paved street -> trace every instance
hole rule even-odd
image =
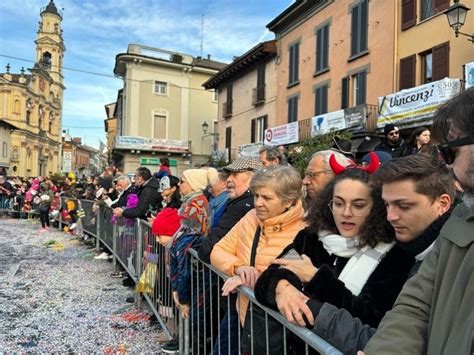
[[[9,352],[61,352],[87,353],[98,352],[133,352],[152,353],[157,352],[155,339],[159,329],[156,324],[147,320],[147,314],[132,318],[133,306],[124,302],[127,296],[133,295],[133,290],[123,286],[120,279],[114,279],[109,276],[113,269],[111,262],[100,260],[94,260],[92,251],[68,235],[54,230],[40,235],[37,231],[40,223],[23,220],[0,218],[0,353]]]

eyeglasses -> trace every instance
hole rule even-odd
[[[391,132],[390,131],[389,136],[392,136],[399,135],[399,131],[392,131],[394,132]]]
[[[449,165],[454,163],[456,157],[456,153],[454,152],[452,148],[458,147],[466,145],[474,144],[474,137],[470,136],[472,137],[466,137],[445,143],[439,144],[437,147],[440,152],[441,155],[445,162]]]
[[[321,171],[314,171],[316,172],[306,171],[304,174],[304,176],[309,178],[309,179],[313,180],[321,174],[324,174],[330,171],[328,170],[325,170]]]
[[[366,215],[369,210],[370,210],[371,206],[371,204],[364,204],[360,202],[356,202],[348,205],[350,212],[353,216],[358,216],[358,217]],[[332,213],[337,214],[343,214],[346,210],[347,206],[345,202],[331,200],[328,204],[328,206]]]

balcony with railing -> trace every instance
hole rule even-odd
[[[374,132],[376,128],[377,118],[377,105],[366,104],[364,105],[360,105],[353,108],[348,109],[344,110],[347,111],[347,116],[351,116],[351,119],[347,121],[354,123],[352,125],[350,124],[345,129],[355,134],[360,133],[367,133]],[[301,120],[298,121],[299,137],[299,141],[307,140],[312,138],[312,123],[313,117]],[[362,124],[354,124],[358,119]],[[346,111],[345,114],[346,117]]]

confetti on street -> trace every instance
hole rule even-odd
[[[125,301],[128,296],[134,296],[133,289],[123,286],[121,279],[110,278],[113,268],[112,262],[94,259],[94,250],[75,239],[69,234],[58,231],[52,228],[46,233],[38,233],[39,223],[26,220],[0,218],[0,302],[0,353],[97,353],[114,354],[137,353],[158,353],[156,338],[160,330],[151,313],[142,306],[141,312]]]

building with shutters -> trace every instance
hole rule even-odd
[[[449,27],[446,15],[442,13],[453,3],[449,0],[399,0],[400,18],[397,28],[397,62],[396,81],[397,87],[395,91],[413,87],[442,79],[446,77],[463,79],[463,65],[474,60],[474,45],[462,36],[456,38],[453,30]],[[468,33],[474,33],[474,20],[472,16],[466,22],[462,30]],[[463,0],[464,4],[474,9],[474,0]]]
[[[272,40],[258,44],[245,53],[238,57],[231,63],[210,78],[202,85],[207,89],[215,89],[218,93],[218,110],[216,128],[219,139],[218,150],[227,154],[229,159],[234,160],[239,154],[239,148],[241,154],[255,154],[264,139],[265,129],[276,124],[277,120],[276,107],[276,92],[277,88],[275,71],[276,41]]]
[[[23,67],[18,75],[10,73],[10,65],[7,65],[5,73],[0,74],[0,120],[5,122],[11,127],[10,143],[6,153],[9,159],[8,174],[26,177],[51,174],[59,172],[61,168],[61,162],[60,158],[63,96],[63,58],[65,50],[61,27],[62,15],[52,0],[41,10],[39,26],[37,33],[36,46],[36,57],[34,66],[26,72]]]
[[[177,174],[193,165],[207,162],[213,143],[203,137],[202,126],[204,122],[213,122],[217,114],[217,102],[214,91],[203,89],[202,84],[226,65],[207,58],[195,57],[186,54],[134,44],[130,44],[126,53],[121,53],[116,56],[114,74],[123,78],[124,87],[116,106],[117,130],[112,149],[113,163],[120,169],[130,173],[140,166],[146,166],[152,171],[159,171],[159,157],[164,155],[170,159],[172,173]]]
[[[268,24],[267,28],[276,34],[277,44],[276,78],[277,84],[277,126],[296,121],[308,124],[300,124],[300,136],[308,137],[309,120],[314,116],[343,109],[364,105],[376,105],[378,96],[391,92],[395,89],[394,80],[395,32],[397,8],[393,1],[344,0],[338,1],[325,0],[319,1],[297,0]],[[370,122],[372,130],[375,122]]]

